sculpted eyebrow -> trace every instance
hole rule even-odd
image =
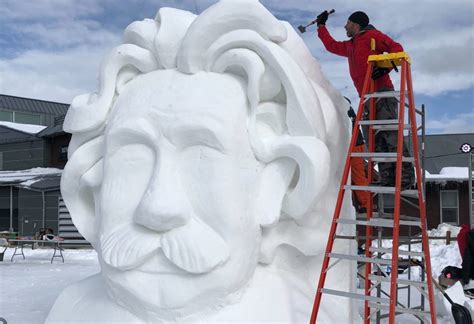
[[[179,146],[187,146],[195,144],[201,144],[209,146],[222,151],[226,149],[224,143],[226,141],[221,140],[219,134],[222,134],[222,127],[217,127],[217,129],[200,124],[190,123],[183,123],[175,127],[171,132],[172,137],[170,140]]]
[[[118,141],[124,144],[131,142],[135,143],[137,140],[141,141],[145,143],[150,142],[148,143],[156,142],[158,138],[155,130],[150,123],[146,120],[140,120],[137,125],[123,125],[114,129],[110,133],[110,139],[114,142]]]

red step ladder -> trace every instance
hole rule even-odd
[[[395,324],[395,315],[403,313],[410,314],[425,322],[436,323],[436,313],[431,268],[424,197],[420,164],[416,120],[416,111],[414,101],[409,55],[404,52],[369,56],[368,66],[351,141],[347,156],[331,227],[323,261],[310,322],[312,324],[316,322],[323,293],[364,301],[364,323],[370,324],[372,316],[371,309],[377,312],[388,311],[389,324]],[[325,288],[325,278],[332,266],[329,265],[331,258],[338,262],[342,260],[355,261],[365,264],[365,280],[364,295]],[[370,186],[355,186],[348,184],[351,158],[362,157],[368,159],[368,178],[371,184],[374,178],[373,165],[378,162],[396,162],[396,176],[395,187]],[[361,225],[365,226],[365,256],[333,253],[333,245],[336,237],[336,231],[339,224]],[[366,220],[339,219],[345,190],[358,190],[366,192],[370,195]],[[374,92],[375,82],[370,78],[374,66],[389,68],[401,66],[401,74],[400,91]],[[399,249],[400,226],[417,226],[421,229],[422,241],[422,252],[403,251]],[[399,255],[421,258],[420,265],[427,275],[416,281],[398,278]],[[397,296],[400,285],[408,285],[418,290],[429,302],[429,311],[424,311],[424,305],[411,308],[399,303]],[[375,99],[393,97],[399,100],[398,120],[375,120]],[[397,152],[385,153],[375,152],[375,131],[398,131]],[[394,194],[394,210],[391,218],[383,218],[373,211],[373,197],[385,194]],[[401,196],[417,197],[419,214],[414,220],[405,220],[400,216]],[[376,228],[393,228],[393,241],[392,248],[372,247],[373,231]],[[401,190],[402,174],[402,162],[414,163],[416,175],[416,190]],[[360,125],[365,125],[369,127],[368,152],[360,153],[353,153]],[[403,156],[404,129],[409,129],[413,146],[413,157]],[[387,299],[374,295],[374,287],[381,287],[383,282],[389,282],[390,291]],[[369,120],[361,120],[366,102],[369,101]],[[391,253],[392,259],[382,259],[380,253]],[[405,107],[408,108],[408,124],[405,124]],[[383,267],[391,266],[392,272],[383,271]],[[372,274],[372,266],[377,269],[379,275]]]

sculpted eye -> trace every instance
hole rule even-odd
[[[201,129],[197,130],[193,129],[189,129],[180,132],[179,136],[176,136],[173,140],[174,144],[179,147],[183,149],[185,148],[199,145],[200,146],[205,146],[220,152],[225,152],[226,150],[224,146],[220,140],[219,140],[214,132],[208,129]]]

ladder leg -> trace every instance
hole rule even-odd
[[[422,232],[422,249],[425,254],[425,264],[427,276],[428,290],[430,310],[431,319],[431,323],[436,324],[437,322],[432,277],[429,243],[427,235],[427,224],[426,213],[425,198],[423,190],[419,156],[419,147],[417,134],[416,119],[415,106],[412,85],[411,69],[406,62],[407,66],[407,82],[409,94],[408,93],[409,105],[409,115],[413,140],[413,155],[415,159],[415,166],[419,201]]]
[[[392,247],[392,260],[390,277],[390,303],[389,324],[395,324],[395,310],[397,299],[398,260],[399,231],[400,209],[400,195],[401,187],[402,167],[403,145],[404,136],[403,132],[404,128],[405,94],[406,90],[406,62],[403,62],[401,72],[400,95],[400,107],[398,117],[398,130],[397,153],[395,191],[394,204],[394,221]]]
[[[372,257],[372,254],[370,250],[372,243],[373,228],[370,226],[366,226],[366,231],[365,254],[366,257]],[[369,276],[372,272],[372,263],[366,263],[365,270],[365,283],[364,287],[366,296],[370,295],[371,289],[371,281],[369,280]],[[368,149],[369,152],[374,152],[375,145],[374,140],[374,131],[371,125],[370,127],[369,125],[368,136],[369,134]],[[370,310],[369,301],[365,299],[364,306],[364,324],[370,324]],[[373,97],[369,102],[369,119],[374,120],[376,115],[375,106],[375,100]],[[370,197],[367,208],[367,219],[369,222],[373,215],[373,200],[372,193],[369,193]],[[368,165],[368,177],[369,183],[373,183],[373,162],[370,157]],[[375,86],[374,81],[371,81],[370,88],[370,93],[374,92]]]
[[[314,303],[310,320],[310,324],[315,324],[316,322],[322,296],[321,290],[324,286],[330,259],[329,254],[332,250],[335,235],[337,227],[337,221],[339,217],[345,192],[344,185],[347,184],[350,168],[351,153],[355,145],[357,139],[359,126],[359,122],[362,116],[363,110],[363,98],[362,96],[359,106],[356,118],[356,120],[347,154],[344,170],[341,181],[336,206],[334,212],[333,218],[324,256]],[[369,87],[370,75],[371,74],[367,73],[364,82],[363,93],[367,93]],[[369,63],[369,69],[372,70],[373,63]]]

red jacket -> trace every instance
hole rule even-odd
[[[403,47],[398,43],[394,41],[389,37],[376,29],[371,25],[349,40],[345,41],[335,41],[326,28],[324,25],[318,28],[318,35],[327,50],[332,53],[341,56],[348,57],[350,74],[356,88],[360,97],[362,90],[368,63],[367,62],[368,56],[374,54],[393,53],[403,51]],[[377,79],[375,85],[377,90],[381,88],[394,88],[388,73]],[[376,47],[374,51],[371,51],[371,38],[375,39]]]
[[[467,236],[470,231],[471,230],[469,225],[465,224],[463,224],[462,226],[461,224],[461,229],[457,236],[457,241],[460,253],[462,258],[464,258],[464,254],[467,246]]]

